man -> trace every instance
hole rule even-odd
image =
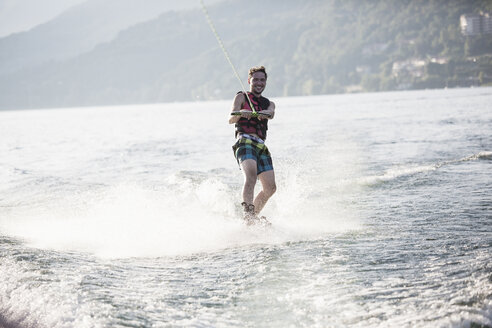
[[[267,220],[263,217],[259,218],[257,215],[263,208],[269,199],[276,191],[275,177],[270,152],[264,143],[268,127],[268,121],[274,117],[275,109],[275,104],[261,95],[266,86],[267,78],[265,67],[261,66],[249,69],[248,82],[250,86],[250,90],[247,95],[242,92],[237,93],[233,103],[232,113],[229,118],[229,124],[235,124],[236,136],[237,141],[233,147],[234,154],[244,174],[244,185],[242,191],[244,218],[248,225]],[[262,189],[255,198],[254,196],[254,190],[257,179],[261,182]],[[251,104],[255,109],[256,113],[251,110]]]

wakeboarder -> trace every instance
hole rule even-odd
[[[229,117],[229,124],[235,124],[235,130],[236,142],[233,146],[234,155],[244,175],[244,184],[242,190],[242,205],[244,213],[244,219],[248,225],[268,221],[263,217],[258,216],[271,196],[276,192],[275,178],[271,155],[265,143],[268,127],[268,121],[274,118],[275,110],[275,103],[262,96],[267,82],[267,74],[264,66],[250,68],[248,76],[249,92],[238,92],[233,100],[232,112]],[[254,197],[254,190],[258,178],[263,189]]]

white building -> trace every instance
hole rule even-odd
[[[393,63],[392,68],[392,76],[397,77],[404,75],[409,75],[415,77],[423,77],[424,73],[426,62],[425,60],[417,59],[412,59],[408,60],[402,61],[397,61]]]
[[[460,16],[460,25],[462,34],[466,36],[473,36],[483,34],[488,34],[492,33],[492,16],[488,13],[481,12],[478,14],[464,14]]]
[[[478,35],[480,34],[481,16],[478,14],[464,14],[460,16],[460,25],[462,34],[468,36]]]
[[[482,32],[483,34],[487,34],[492,33],[492,15],[488,13],[486,13],[481,16],[482,24],[481,23],[482,28]]]

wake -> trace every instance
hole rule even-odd
[[[483,151],[476,154],[457,159],[438,162],[434,164],[425,165],[407,166],[403,166],[392,168],[380,175],[374,175],[360,178],[358,182],[363,185],[367,185],[371,186],[389,182],[399,179],[403,177],[413,176],[413,175],[435,171],[445,166],[466,162],[481,160],[492,160],[492,151]]]
[[[0,214],[0,233],[16,238],[33,247],[53,250],[83,252],[106,258],[177,256],[219,251],[229,248],[268,244],[313,240],[360,229],[358,209],[352,200],[359,190],[352,177],[360,175],[356,151],[332,152],[339,146],[346,150],[350,145],[335,140],[293,163],[289,157],[276,159],[276,169],[278,190],[262,212],[272,224],[271,228],[247,226],[241,218],[239,201],[242,178],[236,170],[214,169],[207,171],[177,171],[166,177],[158,176],[159,183],[155,184],[152,173],[141,183],[102,184],[97,188],[81,185],[60,186],[64,192],[54,195],[44,190],[38,190],[38,194],[46,194],[46,198],[40,197],[36,204],[10,208],[4,216]]]
[[[0,233],[16,238],[31,247],[61,251],[73,251],[92,254],[102,258],[181,256],[219,251],[227,248],[263,244],[279,244],[283,242],[316,239],[325,234],[352,228],[346,221],[344,227],[332,220],[327,220],[325,209],[318,203],[319,212],[305,212],[301,210],[286,214],[276,210],[277,206],[273,203],[267,217],[272,222],[272,227],[254,226],[246,226],[238,212],[237,199],[240,191],[215,177],[209,177],[199,172],[180,172],[169,177],[162,186],[151,188],[136,184],[124,184],[86,193],[76,193],[57,200],[51,199],[41,206],[19,208],[0,218]],[[288,201],[289,195],[278,198]]]

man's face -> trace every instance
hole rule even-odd
[[[253,94],[258,95],[260,95],[264,90],[266,86],[266,78],[264,73],[262,72],[255,72],[248,80],[249,85],[250,83],[250,90]]]

